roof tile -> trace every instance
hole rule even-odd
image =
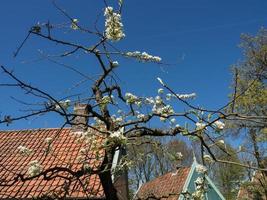
[[[44,170],[54,167],[67,167],[74,171],[81,169],[82,165],[77,159],[79,152],[79,150],[86,145],[82,143],[78,143],[75,135],[71,133],[71,128],[65,128],[63,129],[43,129],[19,131],[0,131],[0,193],[0,199],[9,198],[27,198],[40,197],[46,195],[61,195],[66,194],[66,197],[87,198],[88,196],[96,198],[104,198],[104,192],[98,175],[83,175],[80,179],[83,184],[81,185],[79,181],[65,172],[60,172],[60,175],[64,175],[69,177],[71,181],[68,183],[65,179],[58,177],[51,180],[44,180],[42,176],[25,182],[18,181],[8,186],[1,186],[4,184],[11,183],[17,173],[27,176],[27,171],[30,161],[34,160],[38,160],[41,164]],[[99,150],[100,160],[95,159],[96,151],[91,149],[87,155],[89,157],[93,159],[87,160],[91,168],[95,169],[99,167],[101,163],[101,159],[105,155],[103,150]],[[18,147],[21,145],[34,150],[34,153],[29,156],[23,156],[19,154]],[[45,151],[47,144],[44,139],[48,137],[56,138],[55,139],[52,144],[50,153],[46,154]],[[93,130],[91,134],[95,134],[99,144],[102,144],[105,138]]]
[[[182,191],[184,185],[188,175],[190,171],[190,167],[182,167],[184,168],[180,168],[175,172],[170,172],[155,179],[146,183],[141,187],[136,196],[136,199],[141,200],[157,199],[164,200],[177,200],[179,196],[179,195]]]

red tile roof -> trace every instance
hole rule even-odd
[[[170,172],[151,181],[146,183],[141,187],[136,196],[136,199],[139,200],[160,199],[158,200],[177,200],[179,196],[183,189],[186,180],[188,176],[190,171],[190,167],[182,167],[184,168],[180,168],[175,172]]]
[[[55,195],[68,197],[71,198],[104,198],[104,192],[98,175],[84,175],[80,177],[80,181],[73,177],[68,172],[57,172],[57,175],[66,176],[72,178],[70,183],[66,179],[59,177],[54,178],[51,180],[44,180],[43,176],[29,180],[24,182],[20,180],[12,184],[12,180],[19,174],[21,174],[28,178],[27,170],[29,166],[29,162],[33,160],[37,160],[40,162],[43,171],[50,168],[57,167],[65,167],[70,169],[75,172],[82,169],[83,164],[77,159],[79,152],[79,150],[86,145],[82,142],[77,142],[77,136],[74,135],[68,127],[63,129],[45,129],[18,131],[0,131],[0,195],[0,199],[11,198],[29,198],[45,196],[46,195],[51,196]],[[97,151],[89,146],[89,150],[87,156],[91,158],[87,161],[92,169],[97,169],[101,163],[101,159],[104,154],[103,150]],[[21,145],[34,150],[34,152],[29,156],[22,156],[19,152],[18,147]],[[51,146],[51,150],[48,154],[44,152],[48,145],[45,139],[49,137],[55,138]],[[97,143],[102,145],[104,139],[100,134],[96,134],[96,131],[92,131],[96,136]],[[1,186],[4,184],[11,184],[11,186]],[[100,159],[95,159],[97,155]]]

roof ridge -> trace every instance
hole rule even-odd
[[[56,128],[39,128],[25,129],[20,129],[6,130],[1,130],[0,128],[0,132],[12,132],[27,131],[31,131],[46,130],[56,130],[60,129],[64,130],[72,128],[70,127],[61,128],[57,127],[58,128],[54,127]]]

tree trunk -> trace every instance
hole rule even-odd
[[[101,171],[102,171],[99,175],[101,183],[103,187],[106,199],[109,200],[119,200],[117,196],[117,191],[113,184],[111,171],[113,154],[109,152],[106,151],[104,159],[101,166]]]

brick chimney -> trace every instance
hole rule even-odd
[[[82,132],[87,130],[88,118],[89,118],[88,115],[89,115],[88,104],[85,104],[75,103],[74,108],[74,114],[78,116],[74,116],[74,118],[72,126],[72,132]]]

